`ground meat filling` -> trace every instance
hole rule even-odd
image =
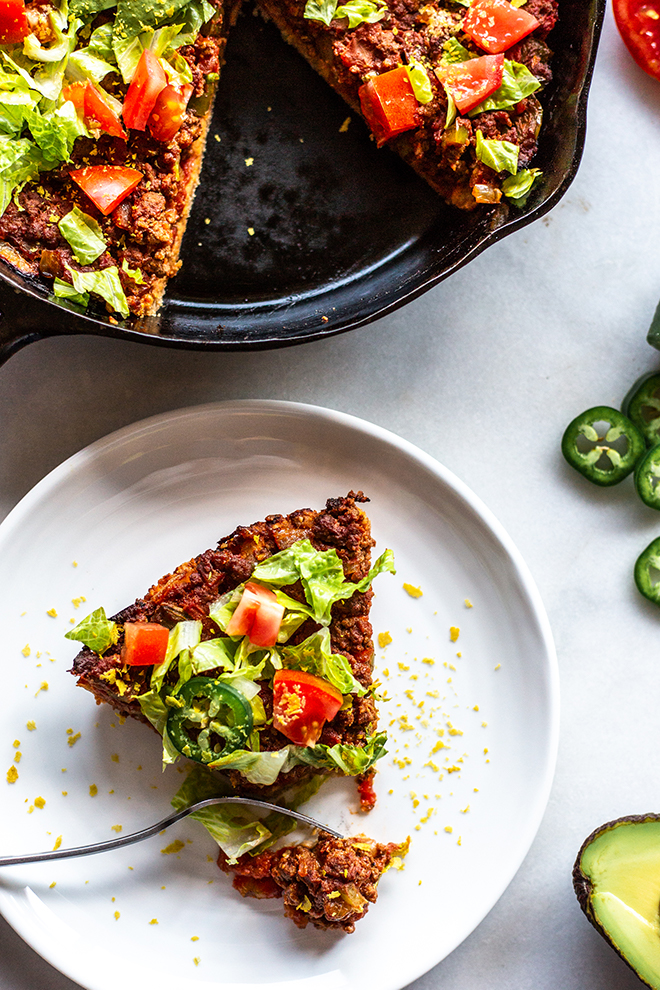
[[[130,312],[139,316],[150,312],[157,303],[164,279],[172,277],[179,268],[178,254],[180,223],[189,204],[201,152],[199,142],[203,129],[203,116],[193,108],[196,97],[209,96],[218,74],[226,40],[222,0],[211,0],[217,11],[208,36],[200,35],[194,44],[179,49],[193,73],[193,105],[185,112],[181,129],[168,145],[157,141],[146,131],[129,130],[128,141],[101,133],[97,140],[79,138],[74,145],[71,162],[42,174],[10,203],[0,221],[0,240],[18,251],[30,273],[72,282],[68,269],[93,272],[117,265]],[[102,164],[130,166],[143,173],[142,183],[106,218],[69,177],[71,169]],[[99,222],[108,248],[93,265],[79,265],[56,224],[76,206]],[[105,88],[122,100],[127,88],[117,75],[104,79]],[[27,12],[37,26],[49,23],[44,8],[32,0]],[[123,269],[136,269],[143,274],[142,285]],[[108,18],[102,13],[93,26]],[[211,76],[210,90],[207,95],[207,79]]]
[[[225,853],[220,852],[218,864],[223,871],[234,874],[233,885],[243,896],[261,898],[283,897],[284,913],[301,929],[310,923],[321,929],[336,929],[352,933],[356,924],[367,912],[370,903],[376,903],[378,882],[396,855],[401,855],[403,848],[394,844],[380,844],[362,835],[348,839],[321,837],[312,848],[307,845],[287,846],[275,851],[267,851],[252,857],[244,855],[234,864],[229,863]]]
[[[159,580],[143,598],[111,618],[120,625],[119,642],[101,657],[85,646],[75,658],[72,670],[80,685],[93,693],[98,703],[109,703],[119,714],[147,722],[135,698],[149,689],[152,668],[122,665],[123,623],[155,621],[170,628],[185,619],[202,620],[203,640],[222,635],[209,616],[209,607],[217,598],[249,579],[257,563],[305,538],[319,550],[335,549],[343,564],[346,580],[357,582],[369,572],[373,542],[368,519],[358,504],[368,501],[362,493],[349,492],[345,498],[329,499],[323,512],[304,508],[286,516],[273,515],[248,527],[238,527],[231,535]],[[345,654],[356,679],[366,688],[371,684],[374,651],[369,613],[373,592],[369,589],[333,606],[330,633],[333,652]],[[372,694],[361,697],[352,694],[352,704],[325,725],[319,742],[331,746],[341,742],[359,746],[376,730],[378,714]],[[237,792],[266,796],[318,773],[313,767],[297,766],[285,775],[286,780],[267,787],[249,784],[237,770],[226,772]],[[289,741],[271,725],[260,731],[261,750],[279,750]],[[296,632],[289,642],[300,643],[318,627],[309,619]],[[265,682],[259,691],[268,719],[272,714],[272,689]],[[300,584],[282,589],[296,599],[305,600]],[[220,672],[211,670],[204,673],[211,677]]]
[[[419,0],[388,0],[386,15],[376,23],[362,23],[350,30],[346,19],[332,20],[329,26],[304,17],[305,0],[257,0],[262,12],[276,23],[285,36],[338,91],[356,111],[360,111],[359,88],[369,78],[410,62],[418,62],[426,66],[434,99],[417,107],[420,126],[391,139],[388,143],[448,201],[461,208],[472,209],[480,199],[474,187],[486,185],[497,193],[508,172],[497,173],[476,159],[476,130],[482,130],[484,138],[510,141],[520,146],[519,167],[525,168],[535,155],[542,114],[538,99],[529,97],[500,115],[485,112],[471,119],[461,118],[446,131],[448,103],[444,88],[436,79],[432,67],[442,59],[444,43],[453,36],[477,56],[474,43],[460,31],[466,9],[457,2],[419,4]],[[539,26],[532,34],[505,53],[505,58],[525,64],[543,85],[552,79],[550,66],[551,52],[544,40],[557,21],[557,0],[528,0],[524,9],[539,20]],[[457,128],[464,128],[468,137],[456,141]]]

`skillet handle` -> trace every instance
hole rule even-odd
[[[81,332],[75,326],[75,316],[62,307],[53,307],[37,295],[19,289],[4,279],[0,279],[0,365],[4,364],[13,354],[31,342],[54,336]]]

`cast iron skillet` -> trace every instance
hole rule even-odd
[[[250,12],[243,14],[230,38],[199,188],[182,247],[183,269],[170,284],[160,315],[131,322],[114,322],[100,309],[86,314],[48,300],[48,288],[2,264],[0,268],[0,362],[27,343],[52,335],[88,333],[178,347],[212,350],[268,349],[326,337],[364,325],[410,300],[454,272],[495,241],[548,212],[563,195],[576,174],[584,144],[588,92],[606,0],[560,0],[560,21],[552,36],[554,82],[544,96],[545,117],[536,164],[545,174],[523,209],[497,206],[466,213],[446,206],[396,155],[369,142],[366,126],[280,36],[278,30]]]

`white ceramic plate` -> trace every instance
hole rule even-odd
[[[557,666],[547,619],[531,576],[510,540],[480,500],[440,464],[405,441],[375,426],[336,412],[291,403],[249,401],[192,408],[146,420],[103,439],[65,462],[35,487],[0,527],[3,649],[3,753],[20,777],[12,785],[1,780],[0,850],[9,853],[52,848],[59,835],[66,846],[112,838],[115,824],[130,832],[164,815],[181,778],[174,767],[160,775],[158,739],[140,723],[120,724],[109,708],[98,708],[66,671],[76,650],[63,636],[71,623],[103,603],[109,615],[132,601],[160,576],[230,532],[274,512],[322,506],[326,498],[362,488],[367,494],[377,552],[393,547],[399,573],[378,578],[372,616],[375,633],[389,631],[392,645],[377,650],[377,669],[393,699],[380,707],[392,741],[377,778],[378,806],[368,817],[357,813],[354,782],[335,781],[308,806],[308,812],[353,834],[363,831],[384,842],[413,836],[405,872],[385,875],[377,902],[351,936],[297,928],[282,915],[281,901],[242,900],[213,862],[216,847],[200,825],[187,821],[165,835],[124,850],[84,859],[4,869],[0,878],[0,908],[14,929],[50,963],[90,990],[143,989],[302,990],[398,990],[440,961],[470,933],[502,894],[529,848],[546,805],[555,761],[558,719]],[[402,590],[404,582],[423,590],[417,599]],[[177,838],[184,844],[179,852],[160,852]],[[450,627],[461,628],[457,642],[451,642]],[[17,739],[20,763],[12,764]]]

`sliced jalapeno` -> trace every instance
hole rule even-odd
[[[656,604],[660,605],[660,537],[652,541],[637,559],[634,571],[635,584],[642,595]]]
[[[660,510],[660,442],[648,451],[640,460],[635,471],[635,487],[640,497],[645,504],[654,509]]]
[[[216,679],[201,676],[193,678],[184,684],[175,700],[182,706],[172,709],[167,720],[167,733],[173,745],[182,755],[201,763],[208,763],[220,756],[245,747],[253,728],[253,719],[251,705],[245,696],[226,683]]]
[[[587,410],[569,424],[562,439],[562,452],[568,463],[594,484],[605,486],[617,484],[632,472],[645,449],[644,439],[637,427],[618,410],[605,406],[598,406]]]
[[[622,411],[640,430],[649,446],[653,446],[660,443],[660,373],[654,373],[644,376],[634,384],[624,399],[622,406]]]

